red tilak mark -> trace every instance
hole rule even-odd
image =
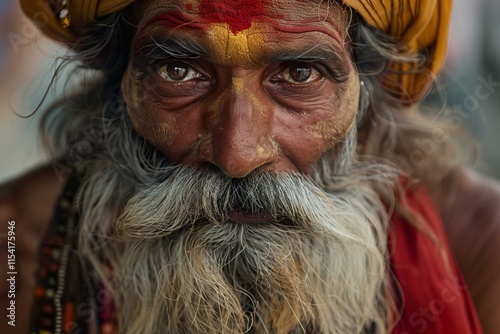
[[[200,16],[204,19],[211,23],[226,23],[229,27],[231,32],[235,35],[241,31],[250,28],[254,19],[266,15],[267,0],[202,0],[199,7]]]
[[[185,9],[191,11],[193,9],[193,5],[191,4],[186,4],[185,7]]]

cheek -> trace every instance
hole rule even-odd
[[[355,86],[346,90],[342,90],[336,94],[332,103],[331,108],[334,112],[327,113],[326,117],[315,124],[311,124],[308,128],[309,133],[316,138],[324,140],[327,144],[334,145],[340,141],[344,140],[347,134],[354,124],[359,102],[359,90]]]
[[[172,142],[176,132],[177,132],[174,126],[169,122],[156,122],[151,120],[152,118],[148,116],[142,117],[143,116],[135,117],[131,116],[133,126],[138,133],[151,144],[156,147],[160,148],[166,145],[170,145]],[[147,118],[149,119],[142,119]]]
[[[278,134],[277,141],[283,155],[295,165],[298,170],[309,175],[311,166],[321,157],[323,153],[334,145],[334,141],[330,141],[310,131],[310,127],[314,126],[315,122],[309,122],[305,119],[299,119],[294,122],[291,120],[283,121],[279,121],[280,125],[276,130]],[[298,126],[296,122],[302,122]]]
[[[122,83],[122,90],[127,107],[129,117],[133,127],[139,135],[160,151],[172,162],[177,162],[196,149],[200,136],[203,130],[200,126],[203,122],[199,106],[187,107],[172,110],[171,105],[172,99],[168,98],[159,94],[157,89],[147,89],[151,85],[141,80],[127,72]]]
[[[143,89],[144,85],[140,78],[133,77],[128,70],[122,82],[122,90],[127,107],[128,114],[134,128],[140,135],[155,147],[160,147],[171,144],[178,131],[173,118],[169,113],[163,111],[162,104],[152,98],[147,90]]]
[[[302,109],[306,111],[301,114],[285,114],[278,120],[279,128],[277,131],[280,145],[283,149],[285,153],[294,163],[298,168],[304,172],[309,172],[312,165],[316,163],[323,154],[344,139],[354,124],[358,106],[359,92],[357,77],[351,79],[340,88],[331,90],[332,93],[320,100],[313,102],[309,101]]]

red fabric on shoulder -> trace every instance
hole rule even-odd
[[[449,247],[448,241],[439,215],[431,200],[423,187],[407,190],[406,198],[408,205],[419,213],[427,221],[438,240],[438,244],[427,235],[410,224],[397,213],[392,216],[388,242],[391,258],[391,267],[402,295],[400,314],[401,318],[392,333],[397,334],[429,333],[438,334],[459,333],[463,334],[474,333],[483,333],[471,298],[464,280]],[[448,267],[445,261],[448,257]]]

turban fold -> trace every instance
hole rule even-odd
[[[386,89],[403,102],[409,104],[418,101],[424,95],[432,81],[432,74],[437,74],[443,65],[446,53],[449,23],[451,12],[452,0],[342,0],[344,4],[355,9],[366,23],[383,31],[402,43],[416,53],[424,53],[429,59],[423,65],[415,63],[390,63],[390,71],[384,74],[381,80]],[[79,29],[95,22],[97,18],[122,10],[135,0],[19,0],[24,11],[50,38],[69,44],[77,40]]]
[[[390,73],[386,73],[382,79],[384,86],[395,96],[407,104],[420,100],[426,92],[433,80],[432,75],[437,74],[443,65],[446,55],[448,40],[448,32],[452,6],[452,0],[343,0],[344,3],[358,12],[366,23],[383,31],[402,43],[415,53],[423,52],[428,58],[422,69],[419,63],[391,63],[390,68]]]
[[[91,24],[101,17],[121,10],[135,1],[133,0],[20,0],[21,6],[26,15],[34,21],[43,32],[51,38],[64,43],[70,44],[74,42],[78,39],[78,30]]]

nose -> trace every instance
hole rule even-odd
[[[259,97],[251,89],[245,88],[241,80],[237,85],[233,85],[224,91],[207,107],[208,117],[205,136],[201,140],[198,150],[199,158],[216,166],[231,178],[241,178],[258,168],[265,165],[272,165],[277,159],[277,148],[272,139],[273,113],[263,96]]]

